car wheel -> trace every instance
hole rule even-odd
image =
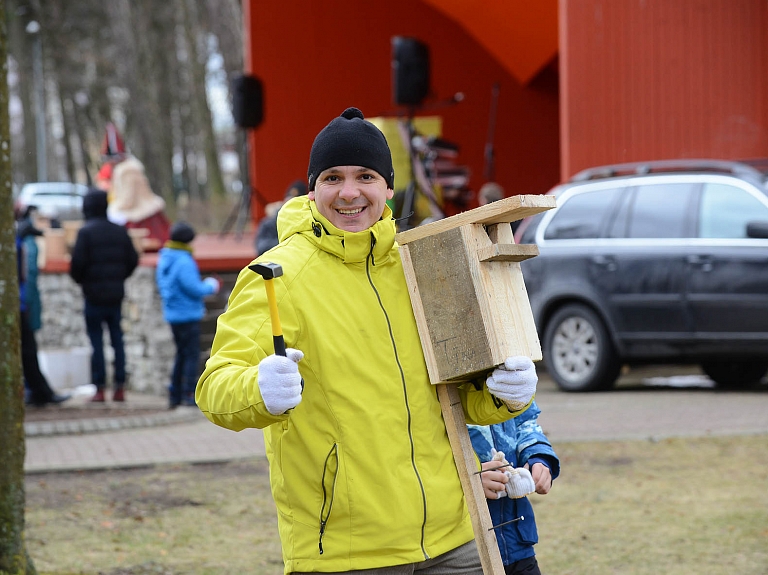
[[[747,361],[729,361],[715,361],[703,362],[701,365],[703,372],[712,379],[718,386],[726,388],[735,388],[751,386],[759,382],[768,370],[768,362],[759,360]]]
[[[554,314],[546,326],[544,340],[544,357],[548,372],[560,388],[566,391],[592,391],[608,389],[612,387],[618,377],[621,365],[608,332],[599,316],[587,306],[576,304],[571,304],[563,307]]]

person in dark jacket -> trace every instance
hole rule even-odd
[[[17,267],[20,301],[20,325],[22,365],[27,395],[26,403],[37,406],[43,406],[49,403],[61,403],[72,397],[67,394],[60,395],[54,392],[40,368],[38,360],[38,349],[34,332],[41,328],[41,300],[37,284],[38,268],[37,264],[38,250],[35,238],[44,234],[34,224],[32,220],[33,207],[30,207],[18,222],[16,232]]]
[[[195,230],[185,222],[177,222],[170,229],[170,239],[160,251],[156,271],[156,281],[162,301],[164,319],[170,324],[176,347],[176,352],[169,394],[169,408],[173,409],[182,404],[190,406],[196,406],[194,398],[197,380],[200,375],[200,347],[201,321],[205,314],[204,297],[219,292],[220,281],[212,276],[201,280],[198,266],[193,257],[191,243],[195,236]]]
[[[468,425],[469,434],[472,445],[482,464],[482,482],[493,525],[498,526],[495,531],[506,575],[541,575],[533,547],[539,540],[532,506],[527,497],[511,497],[507,488],[511,477],[504,472],[518,473],[513,469],[522,467],[529,471],[532,479],[530,491],[542,495],[547,494],[560,472],[560,461],[538,422],[539,408],[534,400],[529,409],[516,417],[504,422],[487,426]],[[501,467],[505,461],[511,465]]]
[[[107,327],[114,352],[114,401],[124,401],[124,387],[126,380],[126,364],[121,323],[121,306],[125,294],[124,283],[138,265],[138,255],[125,228],[109,221],[107,217],[108,200],[106,192],[97,188],[91,188],[83,200],[84,225],[79,231],[72,253],[70,275],[82,287],[85,303],[84,312],[87,332],[93,348],[91,360],[91,380],[98,390],[91,401],[101,402],[105,401],[106,371],[103,346],[103,325]]]
[[[307,184],[302,180],[295,180],[286,190],[282,201],[270,203],[265,208],[266,215],[260,221],[258,227],[255,240],[255,246],[257,255],[261,255],[278,244],[277,217],[279,210],[285,202],[295,197],[307,195]]]

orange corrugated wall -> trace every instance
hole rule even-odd
[[[562,178],[566,179],[583,168],[601,164],[664,158],[712,157],[734,159],[768,156],[768,4],[763,0],[560,0],[560,34]]]
[[[428,44],[431,53],[432,87],[438,101],[461,91],[466,99],[457,105],[435,108],[424,113],[443,116],[443,136],[461,145],[459,162],[470,166],[472,173],[471,186],[476,190],[483,184],[484,152],[493,82],[500,82],[500,92],[495,137],[497,179],[509,193],[545,193],[559,178],[559,112],[556,61],[549,64],[524,86],[462,27],[440,11],[417,0],[327,0],[320,2],[309,0],[249,0],[245,23],[249,53],[245,66],[263,80],[265,92],[265,121],[252,135],[252,182],[266,201],[278,200],[291,180],[305,177],[310,146],[317,132],[348,105],[358,106],[369,116],[392,114],[394,110],[390,65],[390,38],[395,35],[413,36]],[[262,212],[254,193],[253,216],[257,221]],[[543,24],[556,27],[556,21],[547,20]]]

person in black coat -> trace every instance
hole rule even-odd
[[[257,255],[261,255],[279,243],[277,228],[277,215],[280,208],[287,201],[295,197],[307,194],[307,184],[301,180],[294,180],[284,194],[283,200],[266,205],[266,214],[260,221],[257,231],[255,241],[255,246]]]
[[[121,323],[121,306],[125,294],[124,283],[138,265],[138,256],[127,230],[107,219],[107,193],[97,188],[91,188],[83,200],[84,225],[79,231],[73,250],[70,267],[70,276],[82,287],[85,303],[84,312],[87,332],[93,349],[91,360],[91,380],[98,390],[91,401],[103,402],[105,398],[106,374],[103,345],[103,325],[107,327],[114,352],[114,401],[124,401],[124,387],[126,380],[126,364]]]

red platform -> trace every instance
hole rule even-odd
[[[202,273],[219,272],[237,272],[249,264],[256,256],[254,244],[254,237],[255,233],[251,231],[240,234],[232,233],[222,235],[214,233],[197,235],[192,243],[194,256]],[[45,273],[67,273],[69,269],[69,256],[65,258],[57,258],[49,259],[41,271]],[[151,267],[156,266],[158,256],[157,252],[141,254],[140,265]]]

